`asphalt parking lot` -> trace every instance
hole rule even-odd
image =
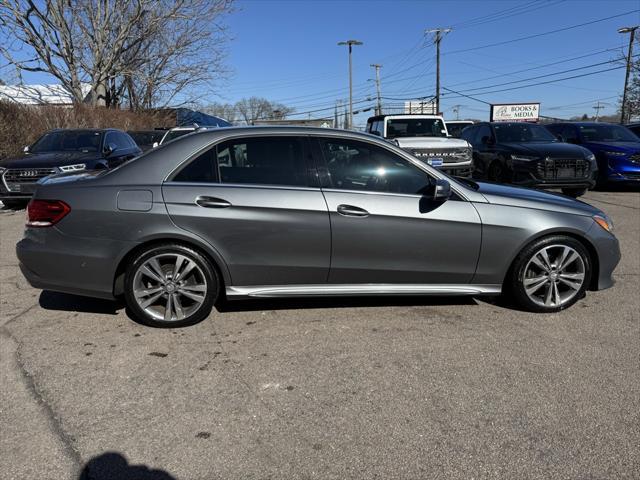
[[[4,479],[161,479],[505,478],[638,479],[640,475],[640,192],[590,192],[583,199],[612,215],[623,253],[613,289],[591,293],[573,308],[554,315],[535,315],[509,309],[500,302],[466,299],[374,299],[248,302],[225,304],[205,322],[186,329],[156,330],[132,322],[118,304],[31,289],[18,270],[14,247],[22,233],[25,211],[0,211],[0,346],[2,387],[0,393],[0,476]]]

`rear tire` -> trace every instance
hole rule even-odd
[[[154,246],[140,252],[126,270],[124,286],[124,296],[130,314],[134,320],[149,326],[171,328],[193,325],[202,321],[209,315],[218,297],[220,289],[220,282],[215,269],[205,257],[193,249],[181,244],[169,243]]]
[[[568,308],[584,296],[591,279],[592,267],[590,256],[583,244],[574,238],[563,235],[556,235],[540,239],[525,247],[515,259],[504,289],[510,293],[517,305],[528,311],[542,313],[556,312]]]
[[[575,198],[577,198],[583,195],[587,192],[587,188],[562,188],[562,192],[566,195]]]

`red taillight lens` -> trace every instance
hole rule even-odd
[[[26,226],[31,227],[48,227],[56,224],[72,210],[65,202],[57,200],[40,200],[36,199],[30,201],[27,208],[27,215],[28,217]]]

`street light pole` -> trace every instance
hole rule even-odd
[[[640,26],[635,26],[631,27],[623,27],[618,29],[618,33],[630,33],[629,45],[627,58],[625,79],[622,102],[620,120],[623,125],[626,121],[626,117],[627,113],[626,111],[627,95],[628,84],[632,62],[632,58],[633,44],[635,36],[636,31]]]
[[[353,101],[352,66],[352,47],[355,45],[363,45],[363,42],[356,40],[349,40],[337,43],[339,46],[346,45],[348,46],[349,58],[349,123],[349,129],[353,129]]]

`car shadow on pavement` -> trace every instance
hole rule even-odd
[[[457,305],[478,305],[473,297],[461,297],[445,296],[441,297],[431,296],[387,296],[368,297],[334,297],[312,298],[280,298],[235,300],[231,301],[221,300],[216,305],[217,311],[221,313],[256,311],[269,310],[310,309],[352,308],[375,307],[422,306]]]
[[[124,308],[122,304],[116,301],[105,300],[45,290],[40,293],[39,302],[40,307],[47,310],[56,310],[71,311],[87,313],[109,314],[113,315],[117,314],[120,309]]]
[[[145,465],[135,465],[129,464],[127,460],[122,454],[115,452],[107,452],[91,459],[86,463],[81,472],[78,480],[176,480],[176,478],[163,470],[152,469]]]

